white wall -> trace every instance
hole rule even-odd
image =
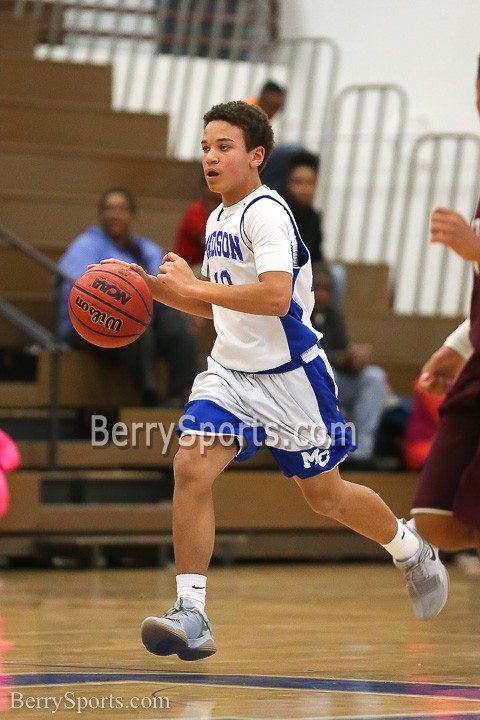
[[[480,52],[480,0],[284,0],[281,4],[281,33],[282,37],[327,35],[338,43],[341,55],[338,89],[348,84],[379,82],[397,83],[405,89],[409,98],[409,130],[415,134],[433,131],[469,131],[478,132],[480,128],[474,102],[474,87],[478,56]]]

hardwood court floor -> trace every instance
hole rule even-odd
[[[0,660],[1,664],[0,709],[13,719],[32,720],[39,718],[103,720],[181,718],[185,720],[254,719],[358,720],[368,718],[463,719],[480,718],[480,577],[469,577],[450,563],[451,590],[449,602],[439,618],[421,622],[413,616],[400,573],[388,563],[240,565],[231,568],[213,567],[209,577],[208,609],[218,647],[217,655],[198,663],[184,663],[175,657],[157,658],[145,652],[139,638],[139,626],[145,615],[163,613],[171,604],[174,585],[173,569],[83,570],[5,570],[0,578]]]

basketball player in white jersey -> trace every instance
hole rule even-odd
[[[217,336],[206,370],[197,376],[179,428],[182,439],[174,464],[173,532],[177,578],[177,603],[163,617],[148,617],[142,624],[142,641],[149,651],[158,655],[177,654],[182,660],[194,660],[214,654],[216,647],[205,611],[206,577],[214,543],[213,481],[231,461],[249,458],[266,443],[283,474],[294,479],[313,510],[337,521],[384,546],[404,572],[415,613],[422,618],[437,616],[447,599],[449,581],[435,549],[423,541],[413,528],[398,520],[373,490],[342,480],[338,466],[354,446],[350,430],[339,411],[334,378],[316,332],[309,321],[314,302],[311,263],[288,206],[277,193],[260,184],[259,174],[273,148],[273,134],[267,116],[258,108],[238,101],[215,106],[204,116],[203,167],[209,189],[222,195],[222,204],[210,215],[206,230],[206,249],[201,279],[196,279],[186,262],[172,252],[166,255],[156,278],[145,274],[142,269],[132,265],[146,280],[155,299],[187,312],[214,319]]]

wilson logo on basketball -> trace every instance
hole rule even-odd
[[[129,301],[131,299],[131,295],[128,295],[125,290],[123,290],[117,286],[108,282],[104,279],[100,278],[96,278],[93,280],[92,287],[93,289],[97,289],[109,296],[122,303],[122,305],[126,305]]]
[[[122,319],[111,316],[89,304],[87,301],[83,300],[81,296],[77,294],[75,304],[84,312],[88,313],[91,322],[100,325],[113,332],[120,332],[122,327],[123,322]]]

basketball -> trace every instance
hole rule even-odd
[[[135,271],[121,264],[108,263],[92,266],[77,279],[71,289],[68,308],[71,321],[76,331],[86,340],[95,345],[106,348],[120,347],[131,343],[143,333],[150,320],[153,307],[152,296],[144,279]]]

